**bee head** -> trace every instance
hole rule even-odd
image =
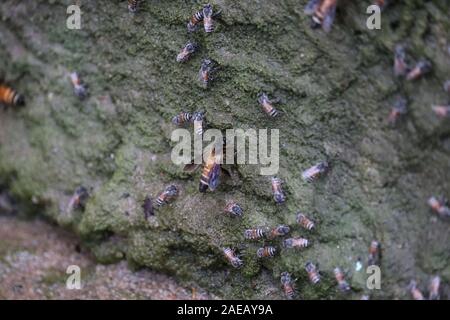
[[[209,17],[213,16],[212,15],[212,5],[208,3],[209,4],[206,4],[203,8],[203,12],[204,16]]]
[[[197,48],[197,44],[193,42],[188,42],[185,47],[185,48],[189,53],[193,53]]]
[[[422,73],[426,73],[430,71],[431,71],[432,65],[430,61],[425,59],[423,59],[419,61],[417,65],[420,69]]]
[[[19,96],[18,94],[15,100],[15,105],[20,106],[24,106],[25,104],[25,100],[24,96],[19,94]]]

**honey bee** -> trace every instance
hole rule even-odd
[[[303,172],[302,175],[303,180],[310,183],[316,180],[320,177],[324,175],[329,171],[330,167],[328,162],[324,161],[319,163],[308,169]]]
[[[268,230],[265,228],[256,228],[252,229],[248,229],[244,231],[244,238],[250,240],[257,240],[263,238],[266,234]]]
[[[398,98],[397,98],[394,104],[388,117],[388,123],[391,125],[395,125],[398,121],[401,116],[406,114],[407,112],[407,100],[404,98],[400,97]]]
[[[379,264],[380,256],[381,256],[380,251],[380,243],[377,241],[373,240],[370,245],[369,248],[369,253],[368,264],[369,266],[373,265],[377,265]]]
[[[167,204],[171,201],[177,196],[179,191],[177,187],[174,185],[169,185],[158,197],[156,200],[156,204],[159,208],[160,207],[164,205]]]
[[[279,111],[275,108],[273,107],[273,103],[276,101],[272,102],[268,97],[267,94],[263,93],[260,93],[258,96],[258,102],[262,107],[264,112],[268,115],[272,117],[275,117],[279,115]]]
[[[201,64],[201,67],[199,71],[199,76],[198,76],[201,86],[205,89],[207,88],[214,79],[214,73],[216,72],[217,68],[212,60],[208,59],[204,59]]]
[[[83,209],[89,196],[88,190],[83,186],[80,186],[76,188],[76,189],[68,204],[67,211],[70,212],[73,210],[79,209]]]
[[[289,248],[304,248],[308,247],[309,243],[309,242],[307,239],[299,237],[295,238],[289,238],[284,240],[283,243],[284,247]]]
[[[344,273],[343,273],[341,269],[337,267],[334,270],[335,277],[338,283],[338,288],[343,292],[347,292],[350,290],[350,286],[345,279]]]
[[[226,206],[225,208],[225,212],[232,214],[234,216],[241,217],[243,214],[243,210],[241,206],[235,202],[234,201],[230,201]]]
[[[298,213],[296,219],[297,223],[304,228],[308,230],[312,230],[315,226],[315,223],[308,218],[304,215],[302,213]]]
[[[218,154],[216,157],[215,148],[213,148],[211,153],[204,164],[200,180],[199,189],[200,192],[205,192],[209,188],[212,192],[216,189],[219,183],[219,179],[221,170],[220,159]]]
[[[290,230],[289,226],[283,225],[279,225],[271,230],[268,235],[268,237],[269,239],[273,239],[277,237],[281,237],[287,235],[290,231]]]
[[[321,26],[324,31],[327,32],[331,31],[331,28],[335,18],[336,9],[337,5],[337,0],[309,0],[304,10],[305,14],[312,16],[312,22],[311,27],[315,29]]]
[[[130,13],[136,13],[138,9],[139,4],[139,0],[128,0],[128,9]]]
[[[214,19],[215,15],[213,14],[213,10],[211,4],[206,4],[203,9],[204,25],[204,29],[206,33],[210,33],[214,31],[215,23],[214,24]]]
[[[420,59],[417,63],[414,68],[407,73],[406,78],[409,81],[415,80],[421,77],[425,74],[431,71],[432,66],[431,62],[425,59]]]
[[[450,209],[447,205],[447,201],[443,196],[439,199],[438,199],[434,197],[430,197],[428,200],[428,203],[432,210],[442,217],[450,217]]]
[[[400,76],[405,76],[408,70],[408,67],[406,61],[406,53],[405,48],[402,44],[398,44],[395,46],[394,53],[394,72],[395,76],[399,77]]]
[[[197,49],[197,45],[194,43],[189,41],[183,48],[179,54],[177,55],[176,60],[178,62],[184,62],[188,60],[194,54]]]
[[[273,198],[274,198],[275,202],[278,204],[285,202],[286,198],[286,197],[282,189],[282,180],[276,177],[272,177],[271,181]]]
[[[192,116],[192,120],[194,124],[194,130],[195,134],[200,135],[200,137],[203,133],[203,128],[204,116],[205,112],[199,111],[195,112],[194,112]]]
[[[189,112],[185,112],[183,111],[177,115],[172,118],[172,123],[178,126],[184,125],[184,124],[192,122],[193,116],[193,114]]]
[[[271,257],[275,256],[276,252],[277,251],[275,247],[271,246],[264,246],[266,247],[262,247],[257,250],[257,257],[260,258],[264,258]]]
[[[189,32],[192,32],[196,30],[197,29],[197,25],[202,22],[204,18],[203,9],[194,14],[190,19],[187,25],[187,28]]]
[[[450,80],[447,80],[444,84],[443,87],[445,92],[446,91],[448,93],[450,93]]]
[[[224,248],[223,247],[223,252],[226,258],[234,268],[239,268],[243,265],[243,261],[235,254],[234,250],[228,247]]]
[[[70,74],[70,78],[74,88],[74,92],[77,97],[81,99],[84,99],[87,95],[87,87],[81,80],[77,72],[73,72]]]
[[[439,106],[435,105],[437,106],[432,106],[432,109],[436,115],[442,118],[445,118],[450,117],[450,105],[443,105]]]
[[[144,212],[144,216],[146,220],[151,216],[154,216],[154,212],[153,205],[151,197],[147,196],[146,197],[142,206]]]
[[[313,284],[317,284],[320,280],[320,275],[316,265],[311,262],[307,262],[305,266],[305,269],[308,274],[308,276],[310,280]]]
[[[440,277],[438,276],[436,276],[431,279],[429,287],[429,300],[439,300],[440,298],[439,290],[440,286]]]
[[[3,104],[7,106],[22,106],[26,103],[25,102],[24,96],[20,94],[13,89],[0,82],[0,104]]]
[[[288,300],[293,300],[296,294],[295,289],[294,282],[291,277],[291,276],[288,272],[284,272],[282,273],[281,274],[281,282],[283,290]]]
[[[413,299],[416,300],[424,300],[424,297],[421,291],[417,288],[417,284],[415,280],[411,280],[409,287],[409,289]]]

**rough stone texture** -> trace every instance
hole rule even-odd
[[[65,29],[66,7],[71,1],[4,1],[0,3],[0,51],[1,71],[27,97],[27,108],[0,111],[0,182],[29,207],[79,234],[101,263],[127,259],[132,265],[147,267],[195,281],[223,297],[260,298],[283,298],[278,281],[281,271],[293,272],[301,298],[359,298],[364,291],[365,275],[353,268],[358,257],[366,261],[368,244],[375,238],[383,244],[382,290],[369,293],[375,298],[409,298],[406,288],[411,278],[416,278],[424,291],[432,274],[441,274],[447,299],[450,276],[449,224],[432,216],[425,201],[432,194],[450,194],[450,122],[440,121],[431,113],[431,105],[449,99],[441,86],[450,74],[448,1],[398,1],[382,14],[382,31],[369,31],[365,26],[367,1],[342,1],[331,34],[309,29],[309,18],[303,14],[304,1],[240,1],[224,0],[210,1],[224,12],[214,34],[197,33],[188,35],[185,27],[188,17],[202,5],[194,1],[145,1],[138,15],[129,15],[125,1],[82,1],[82,31]],[[258,175],[259,166],[241,165],[232,167],[232,178],[224,181],[215,193],[198,194],[199,173],[190,176],[170,162],[172,117],[181,110],[191,110],[206,109],[210,128],[281,128],[280,178],[284,179],[288,198],[286,205],[276,206],[272,201],[269,178]],[[257,261],[254,253],[259,244],[243,241],[244,228],[284,223],[294,225],[296,211],[302,210],[318,221],[317,231],[307,233],[294,226],[293,234],[306,236],[314,243],[301,253],[285,251],[271,261]],[[433,62],[433,72],[417,82],[407,83],[394,79],[392,72],[393,46],[400,41],[408,43],[408,53],[415,59],[425,56]],[[146,195],[156,196],[168,183],[176,183],[183,189],[176,202],[158,211],[155,217],[145,221],[141,205]],[[202,58],[207,56],[221,63],[219,77],[206,92],[195,82]],[[394,97],[400,94],[409,97],[409,115],[396,129],[389,128],[385,121]],[[279,98],[284,116],[272,121],[261,112],[255,97],[262,89]],[[331,159],[334,168],[326,178],[312,185],[302,182],[300,173],[325,157]],[[81,184],[93,189],[85,211],[66,212],[67,203],[74,189]],[[81,103],[73,94],[67,75],[76,69],[90,86],[90,98]],[[219,249],[227,244],[243,251],[244,268],[234,271],[223,258]],[[337,292],[332,270],[337,265],[347,271],[354,293],[344,297]],[[190,38],[200,43],[201,51],[187,64],[175,64],[175,56]],[[318,261],[324,280],[317,286],[309,285],[303,264],[309,260]],[[243,204],[245,211],[243,219],[231,219],[221,213],[225,201],[232,198]]]

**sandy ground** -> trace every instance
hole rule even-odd
[[[209,299],[213,297],[200,288],[186,288],[180,285],[172,278],[162,274],[146,270],[132,272],[127,266],[126,262],[110,265],[100,265],[95,263],[88,253],[81,249],[76,238],[72,235],[43,221],[38,220],[24,221],[11,216],[0,216],[0,299]],[[66,282],[69,275],[65,273],[69,265],[76,265],[80,267],[81,273],[81,289],[70,290],[66,288]]]

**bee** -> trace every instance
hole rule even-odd
[[[305,14],[312,16],[312,20],[311,27],[314,29],[320,27],[326,32],[330,31],[335,18],[336,9],[337,5],[337,0],[309,0],[304,10]]]
[[[308,261],[305,266],[305,269],[308,274],[308,276],[310,280],[313,284],[318,284],[316,283],[320,282],[320,275],[318,269],[314,263]]]
[[[443,86],[444,90],[448,93],[450,93],[450,80],[447,80],[444,84]]]
[[[159,208],[160,207],[164,205],[167,204],[171,201],[177,196],[179,191],[177,187],[174,185],[169,185],[158,197],[156,200],[156,204]]]
[[[255,228],[253,229],[248,229],[244,231],[244,238],[250,240],[257,240],[262,238],[266,235],[267,231],[267,229],[265,228]]]
[[[294,298],[296,294],[295,289],[294,282],[291,277],[291,276],[288,272],[285,272],[281,273],[281,282],[283,290],[288,300],[294,299]]]
[[[380,256],[380,243],[377,241],[373,240],[370,245],[369,248],[369,253],[368,264],[369,266],[373,265],[377,265],[379,264]]]
[[[284,240],[283,242],[283,246],[287,248],[304,248],[308,247],[309,243],[309,242],[307,239],[299,237],[295,238],[289,238]]]
[[[282,189],[282,180],[276,177],[272,177],[271,181],[273,198],[274,198],[275,202],[278,204],[285,202],[286,198],[286,197]]]
[[[25,102],[24,96],[20,94],[13,89],[0,82],[0,104],[3,104],[9,106],[22,106],[26,103]]]
[[[243,210],[241,206],[235,202],[234,201],[230,201],[226,206],[225,208],[225,212],[232,214],[234,216],[241,217],[243,214]]]
[[[303,172],[302,175],[303,180],[310,183],[316,180],[320,177],[324,175],[329,171],[330,167],[328,162],[324,161],[319,163],[308,169]]]
[[[235,254],[234,250],[228,247],[222,249],[224,254],[226,258],[234,268],[239,268],[243,265],[243,261]]]
[[[130,13],[136,13],[138,9],[139,4],[139,0],[128,0],[128,9]]]
[[[74,93],[78,98],[83,99],[87,96],[87,87],[81,80],[77,72],[73,72],[70,74],[70,78],[74,88]]]
[[[342,270],[338,267],[334,269],[334,271],[335,277],[338,283],[338,288],[343,292],[347,292],[350,290],[350,286],[346,280],[345,279],[344,272],[343,274]]]
[[[430,197],[428,200],[428,203],[432,210],[442,217],[449,217],[450,215],[450,209],[447,205],[447,201],[443,196],[439,199],[438,199],[434,197]]]
[[[406,52],[405,48],[402,44],[398,44],[395,46],[394,53],[394,72],[395,76],[399,77],[401,76],[405,76],[408,70],[408,67],[406,61]]]
[[[313,230],[311,229],[315,228],[315,223],[308,218],[304,215],[302,213],[298,213],[296,219],[297,223],[304,228],[308,230]]]
[[[69,201],[68,206],[68,210],[66,211],[70,212],[73,210],[79,209],[83,209],[89,196],[88,190],[83,186],[78,186],[80,187],[77,187],[73,195]]]
[[[203,128],[204,116],[205,112],[197,111],[192,114],[192,118],[191,120],[194,124],[194,130],[195,134],[199,135],[200,137],[203,133]]]
[[[417,63],[414,68],[409,71],[406,76],[406,79],[409,81],[415,80],[419,78],[425,74],[431,71],[432,66],[431,62],[425,59],[420,59]]]
[[[409,289],[413,299],[416,300],[424,300],[424,297],[421,291],[417,288],[417,284],[415,280],[411,280],[410,284],[409,285]]]
[[[450,105],[443,105],[439,106],[432,106],[432,109],[436,115],[442,118],[445,118],[450,117]]]
[[[197,29],[197,25],[203,21],[204,19],[203,9],[194,14],[190,19],[187,25],[187,28],[189,32],[192,32],[196,30]]]
[[[440,284],[440,277],[438,276],[436,276],[431,279],[429,287],[429,300],[439,300],[440,298],[439,290]]]
[[[257,250],[257,257],[260,258],[264,258],[271,257],[275,256],[276,252],[277,251],[275,247],[271,246],[264,246],[266,247],[262,247]]]
[[[188,60],[194,54],[197,49],[197,45],[194,43],[189,41],[183,48],[179,54],[177,55],[176,60],[178,62],[184,62]]]
[[[214,27],[215,27],[213,10],[211,4],[206,4],[208,5],[205,5],[202,11],[203,12],[204,22],[204,29],[206,33],[210,33],[214,31]]]
[[[404,97],[401,97],[397,98],[394,104],[388,117],[388,123],[391,125],[395,125],[401,116],[406,114],[407,112],[407,101]]]
[[[172,118],[172,123],[178,126],[184,125],[184,124],[192,122],[193,116],[193,114],[189,112],[187,112],[181,111],[180,113]]]
[[[269,239],[273,239],[277,237],[281,237],[287,235],[290,231],[290,230],[289,226],[284,225],[280,225],[269,231],[268,237]]]
[[[199,71],[199,76],[198,76],[201,86],[206,89],[210,84],[210,82],[214,80],[214,73],[216,72],[217,68],[212,60],[208,59],[204,59],[201,64],[201,67]]]
[[[151,216],[154,216],[154,212],[152,200],[150,196],[146,196],[146,197],[142,206],[144,212],[144,216],[146,220]]]
[[[273,107],[273,103],[277,101],[272,102],[265,93],[260,93],[258,96],[258,102],[262,107],[264,112],[268,115],[272,117],[275,117],[279,115],[279,111],[275,108]]]

